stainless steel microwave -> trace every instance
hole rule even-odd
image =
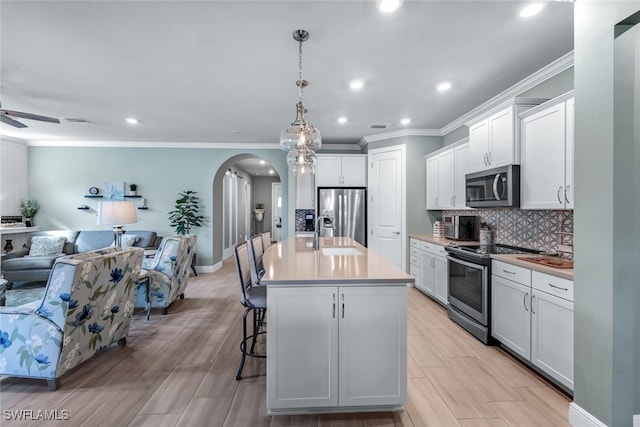
[[[465,188],[466,206],[474,208],[505,207],[520,207],[520,165],[510,165],[506,166],[478,172],[465,175]]]

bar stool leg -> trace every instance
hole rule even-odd
[[[243,338],[240,346],[242,354],[240,364],[236,376],[236,380],[240,380],[242,372],[245,362],[246,354],[247,326],[247,316],[249,311],[253,311],[249,308],[247,308],[244,313],[243,318]]]

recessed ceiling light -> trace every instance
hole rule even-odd
[[[262,159],[259,161],[259,164],[263,165],[266,164],[266,161]]]
[[[411,119],[409,118],[402,118],[400,121],[401,124],[404,125],[409,125],[407,124],[411,123]]]
[[[527,18],[536,15],[541,12],[544,7],[544,3],[531,3],[521,8],[518,14],[518,15],[523,18]]]
[[[139,123],[139,120],[135,118],[131,118],[131,117],[129,118],[125,118],[125,120],[128,124],[135,125]]]
[[[362,89],[364,85],[364,81],[360,79],[356,79],[349,82],[349,87],[353,90],[357,90]]]
[[[337,119],[338,123],[343,124],[347,122],[349,120],[345,117],[340,117]]]
[[[269,172],[269,174],[274,174],[275,173],[274,169],[270,169]]]
[[[440,92],[444,92],[450,89],[452,85],[451,82],[445,81],[441,82],[436,86],[436,89]]]
[[[392,12],[396,10],[402,5],[403,1],[404,0],[376,0],[376,7],[378,11],[384,13],[388,13]]]
[[[231,133],[236,134],[240,134],[241,132],[241,131],[237,129],[233,129],[232,131],[231,129]]]

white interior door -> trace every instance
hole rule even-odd
[[[233,255],[233,248],[237,242],[238,228],[238,195],[237,176],[228,172],[224,175],[223,184],[223,259]]]
[[[279,182],[273,182],[272,185],[272,225],[271,230],[272,240],[277,241],[281,241],[281,235],[282,199],[282,184]]]
[[[406,148],[403,144],[369,151],[369,240],[369,248],[400,268],[404,269],[406,257],[405,205],[405,176]]]

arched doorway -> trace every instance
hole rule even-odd
[[[233,255],[233,247],[238,243],[259,232],[271,230],[274,223],[273,218],[273,207],[272,184],[281,182],[280,175],[276,167],[255,154],[246,153],[233,156],[225,161],[214,175],[213,191],[214,259],[218,253],[221,261]],[[265,209],[256,215],[256,208]]]

